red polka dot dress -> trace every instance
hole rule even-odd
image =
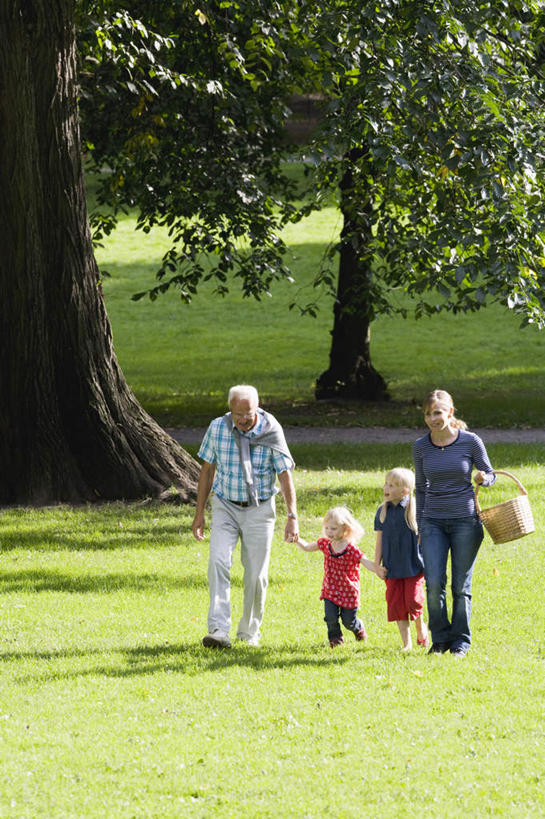
[[[335,554],[331,548],[331,541],[326,538],[320,538],[317,542],[320,550],[324,555],[324,578],[320,598],[329,600],[342,608],[351,609],[358,609],[360,600],[360,574],[359,567],[363,553],[355,546],[349,543],[341,553]]]

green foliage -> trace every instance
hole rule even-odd
[[[236,272],[245,295],[262,298],[276,279],[290,276],[282,261],[286,249],[279,236],[282,225],[293,213],[290,179],[282,173],[280,162],[287,148],[284,136],[288,97],[297,86],[299,44],[292,23],[297,10],[289,2],[241,7],[235,3],[141,3],[136,0],[128,4],[131,12],[99,14],[79,33],[82,59],[82,127],[89,151],[90,167],[102,171],[97,196],[99,211],[91,215],[99,238],[113,226],[111,213],[104,217],[104,209],[137,208],[139,228],[147,232],[156,224],[168,227],[171,243],[157,274],[160,284],[144,291],[153,299],[174,285],[183,301],[191,301],[201,281],[214,280],[216,294],[226,293],[228,273]],[[289,53],[284,50],[289,33]]]
[[[544,312],[543,179],[544,95],[538,50],[544,34],[540,2],[437,3],[361,2],[252,4],[251,8],[232,2],[133,3],[123,12],[112,12],[112,4],[91,4],[95,15],[81,28],[83,128],[93,163],[110,171],[101,181],[99,204],[138,207],[138,226],[147,231],[156,223],[168,226],[172,243],[158,271],[159,284],[136,294],[154,297],[175,285],[183,301],[191,301],[202,281],[213,279],[216,294],[226,294],[233,271],[240,279],[243,293],[258,298],[269,293],[273,280],[290,276],[280,231],[288,218],[297,219],[322,204],[324,192],[350,172],[351,180],[342,205],[351,226],[341,240],[355,246],[367,281],[351,293],[347,310],[364,311],[368,319],[395,310],[389,291],[401,287],[414,295],[416,315],[481,309],[489,300],[499,300],[541,326]],[[306,152],[316,177],[313,197],[296,208],[290,202],[290,184],[279,163],[286,152],[285,125],[291,94],[318,90],[326,104],[322,127]],[[112,227],[112,217],[94,216],[99,235]],[[316,282],[333,290],[332,273],[321,269]],[[314,315],[312,300],[301,308]]]
[[[389,2],[375,11],[375,4],[349,2],[324,7],[317,15],[315,37],[327,57],[322,71],[330,104],[324,128],[313,155],[320,184],[327,186],[350,173],[350,186],[343,200],[343,211],[351,226],[341,240],[357,249],[363,278],[372,267],[374,276],[372,284],[352,293],[348,310],[366,311],[369,318],[392,310],[391,288],[402,287],[415,297],[416,316],[441,310],[477,310],[490,300],[499,300],[541,326],[544,315],[545,258],[543,245],[544,139],[544,83],[536,58],[536,45],[542,35],[539,3],[442,4]]]
[[[517,317],[505,307],[494,305],[478,313],[442,314],[404,320],[398,313],[378,317],[374,325],[372,338],[374,362],[388,382],[392,400],[387,403],[314,401],[314,382],[327,360],[330,338],[332,301],[324,295],[316,304],[319,317],[315,320],[289,310],[290,303],[313,298],[312,280],[330,242],[339,230],[339,215],[333,205],[290,227],[283,232],[295,281],[289,287],[278,283],[272,290],[272,298],[259,302],[243,298],[235,288],[223,299],[214,298],[212,281],[204,284],[190,306],[181,304],[172,291],[159,302],[130,302],[131,294],[145,287],[169,243],[166,230],[155,229],[146,237],[134,232],[134,217],[124,218],[116,232],[98,252],[99,263],[113,274],[104,284],[108,313],[112,322],[116,350],[124,372],[139,400],[163,425],[203,425],[224,412],[227,390],[233,383],[256,383],[266,407],[290,424],[422,427],[422,416],[419,406],[423,396],[437,386],[451,391],[461,416],[472,426],[542,426],[545,415],[545,335],[534,326],[519,330]],[[409,313],[412,305],[400,291],[391,294]]]
[[[0,777],[0,814],[17,819],[152,817],[164,819],[248,817],[336,817],[340,819],[416,817],[541,817],[545,810],[543,785],[544,619],[542,602],[528,578],[542,574],[542,549],[540,533],[500,547],[485,539],[474,571],[473,648],[465,660],[428,656],[419,649],[402,656],[396,626],[387,623],[383,584],[368,572],[362,573],[362,615],[370,638],[364,647],[351,639],[335,653],[328,648],[319,594],[323,561],[282,542],[279,524],[273,548],[263,642],[259,650],[237,645],[229,652],[206,651],[199,643],[206,629],[207,589],[207,547],[191,539],[191,509],[117,504],[81,508],[9,509],[2,510],[0,587],[1,727],[3,762]],[[362,544],[369,555],[373,549],[372,521],[386,467],[408,461],[408,447],[358,448],[294,453],[300,466],[296,473],[304,534],[315,537],[328,504],[349,501],[368,532]],[[544,447],[490,448],[494,463],[508,464],[529,489],[539,531],[545,526]],[[241,612],[242,574],[237,554],[233,569],[233,616]]]

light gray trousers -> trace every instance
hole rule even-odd
[[[241,508],[214,495],[211,501],[212,511],[208,573],[210,601],[208,616],[208,627],[210,632],[216,629],[229,633],[231,624],[230,577],[234,551],[239,538],[241,542],[241,560],[244,570],[243,613],[237,629],[237,637],[244,639],[259,639],[261,622],[263,618],[268,577],[268,569],[275,522],[275,496],[256,506]]]

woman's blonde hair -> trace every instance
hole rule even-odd
[[[348,508],[341,506],[330,508],[324,517],[324,525],[327,520],[333,520],[339,525],[344,526],[344,537],[354,543],[356,543],[363,537],[364,533],[363,528],[355,518]]]
[[[455,409],[452,397],[447,391],[439,389],[435,389],[428,394],[423,402],[422,407],[424,414],[435,403],[443,404],[453,408],[453,414]],[[451,423],[456,427],[463,430],[467,429],[467,424],[463,420],[456,418],[454,414],[451,416]]]
[[[413,471],[407,468],[399,467],[390,470],[385,477],[385,482],[389,481],[395,485],[408,490],[408,503],[405,509],[405,520],[410,529],[417,533],[416,512],[416,504],[414,495],[415,481],[415,476]],[[379,508],[380,512],[379,521],[384,524],[387,511],[387,501],[384,501]]]

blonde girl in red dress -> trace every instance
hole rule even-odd
[[[363,529],[346,507],[339,506],[329,510],[324,517],[322,529],[324,536],[315,542],[309,543],[297,536],[296,544],[306,552],[321,551],[324,555],[324,578],[320,598],[324,600],[325,615],[324,619],[327,625],[328,637],[331,649],[344,642],[339,620],[341,620],[345,628],[353,632],[357,641],[365,641],[367,637],[363,623],[356,615],[360,600],[359,569],[360,564],[364,565],[368,570],[376,573],[376,564],[365,557],[356,545],[363,535]]]

